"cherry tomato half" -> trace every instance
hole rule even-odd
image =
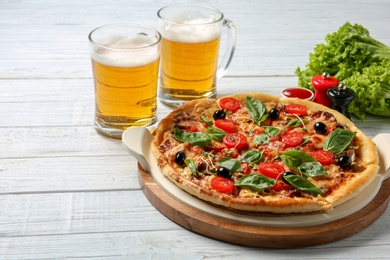
[[[320,150],[316,150],[311,156],[323,165],[328,165],[332,163],[334,157],[333,153],[329,152],[330,151]]]
[[[307,108],[305,106],[298,104],[290,104],[285,107],[285,112],[291,114],[296,114],[302,116],[306,115],[307,113]]]
[[[282,176],[283,172],[285,172],[285,170],[281,165],[274,163],[270,162],[266,162],[266,163],[261,164],[258,169],[261,174],[267,177],[275,179],[280,179]]]
[[[216,127],[229,133],[237,131],[236,130],[236,126],[234,122],[227,119],[219,119],[215,120],[215,125]]]
[[[235,187],[233,181],[229,179],[219,176],[215,177],[211,180],[211,187],[216,190],[223,193],[227,193],[233,191]]]
[[[282,139],[285,144],[285,148],[291,147],[295,147],[301,144],[303,140],[303,136],[301,133],[294,131],[290,131],[283,134]]]
[[[240,107],[240,102],[237,100],[233,98],[222,98],[219,102],[220,107],[223,109],[234,112],[238,110]]]
[[[230,133],[226,135],[225,135],[223,139],[223,143],[229,148],[235,148],[239,149],[243,148],[247,146],[247,141],[246,136],[240,133]]]

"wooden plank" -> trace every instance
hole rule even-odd
[[[72,157],[79,156],[122,156],[127,155],[126,151],[122,148],[121,142],[101,137],[97,133],[92,126],[82,127],[61,126],[57,127],[34,127],[12,128],[0,128],[0,143],[2,148],[0,151],[0,156],[5,159],[21,158],[54,157],[61,157],[68,156]]]
[[[5,259],[84,259],[88,258],[99,259],[187,259],[213,259],[236,260],[237,258],[254,259],[297,259],[308,260],[321,258],[322,259],[381,259],[388,254],[389,243],[380,240],[384,235],[380,232],[378,237],[372,236],[363,241],[357,235],[334,244],[313,247],[299,250],[293,249],[277,250],[263,249],[231,245],[194,234],[186,230],[162,230],[155,231],[123,232],[112,232],[102,233],[94,232],[81,234],[17,237],[8,237],[0,239],[0,258]]]
[[[94,103],[94,90],[92,76],[91,78],[81,79],[17,79],[2,79],[0,86],[0,103],[23,103],[56,102],[81,102],[81,101]]]
[[[6,194],[39,193],[42,191],[51,193],[56,192],[93,191],[124,190],[132,190],[141,188],[138,182],[137,164],[136,159],[127,154],[123,155],[116,155],[68,157],[45,157],[44,153],[39,155],[35,154],[35,156],[40,156],[40,158],[35,157],[16,159],[0,159],[0,171],[1,175],[0,182],[0,194]]]
[[[33,193],[29,194],[5,195],[0,196],[0,205],[2,205],[0,211],[1,235],[0,242],[5,237],[48,236],[56,235],[85,234],[94,233],[147,231],[160,230],[179,230],[181,228],[159,213],[146,199],[140,190],[127,191],[78,192],[53,193],[49,192],[38,194]]]

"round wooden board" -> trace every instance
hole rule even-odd
[[[355,234],[368,226],[381,216],[388,206],[390,191],[390,180],[384,181],[376,197],[365,207],[359,211],[351,215],[322,225],[305,227],[295,227],[281,228],[265,227],[235,223],[204,214],[172,198],[166,193],[156,184],[151,175],[145,172],[139,164],[139,181],[142,189],[146,197],[154,207],[171,220],[185,228],[196,233],[218,240],[235,244],[256,247],[279,248],[294,248],[318,245],[333,242]]]

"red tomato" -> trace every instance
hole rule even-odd
[[[311,156],[323,165],[328,165],[332,163],[334,157],[333,153],[332,153],[328,151],[320,150],[316,150]]]
[[[305,106],[298,104],[290,104],[285,107],[285,112],[291,114],[296,114],[302,116],[306,115],[307,113],[307,108]]]
[[[277,181],[274,186],[271,187],[272,190],[277,191],[286,190],[290,189],[291,186],[290,185],[286,183],[281,180],[277,180]]]
[[[298,145],[302,143],[303,139],[303,135],[301,133],[294,131],[289,131],[291,132],[286,132],[282,137],[282,139],[285,144],[285,148],[298,146]]]
[[[233,181],[229,179],[219,176],[215,177],[211,180],[211,187],[216,190],[223,193],[227,193],[233,191],[235,187]]]
[[[229,133],[237,131],[236,130],[236,126],[234,122],[227,119],[219,119],[215,120],[215,125],[218,129],[219,128],[224,131]]]
[[[219,104],[222,109],[229,110],[233,112],[237,111],[240,107],[240,102],[237,100],[233,98],[222,98],[219,102]]]
[[[270,162],[266,162],[266,163],[261,164],[258,169],[261,174],[267,177],[275,179],[280,179],[285,171],[285,170],[281,165],[274,163]]]
[[[235,148],[239,149],[243,148],[247,146],[247,141],[246,136],[240,133],[230,133],[226,135],[225,135],[223,139],[223,143],[229,148]]]

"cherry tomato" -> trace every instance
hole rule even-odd
[[[234,122],[227,119],[219,119],[215,120],[215,125],[218,129],[219,128],[224,131],[229,133],[237,131],[236,130],[236,126]]]
[[[246,136],[240,133],[230,133],[226,135],[225,135],[223,139],[223,143],[229,148],[235,148],[239,149],[243,148],[247,146],[247,141]]]
[[[261,164],[258,169],[261,174],[267,177],[275,179],[280,179],[282,176],[283,172],[285,172],[285,170],[281,165],[274,163],[270,162],[266,162],[266,163]]]
[[[219,176],[215,177],[211,180],[211,187],[216,190],[223,193],[227,193],[233,191],[235,187],[233,181],[229,179]]]
[[[285,107],[285,112],[291,114],[296,114],[302,116],[306,115],[307,113],[307,108],[305,106],[298,104],[290,104]]]
[[[240,107],[240,102],[237,100],[233,98],[222,98],[219,102],[220,107],[223,109],[228,110],[233,112],[237,111]]]
[[[282,137],[282,139],[285,144],[285,148],[291,147],[295,147],[302,143],[303,139],[303,135],[301,133],[294,131],[289,131],[291,132],[286,132]]]
[[[274,186],[271,187],[271,190],[278,191],[285,190],[289,190],[291,186],[290,185],[286,183],[281,180],[277,180],[277,181]]]
[[[331,152],[322,150],[316,150],[311,156],[323,165],[328,165],[332,163],[334,156]]]

